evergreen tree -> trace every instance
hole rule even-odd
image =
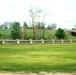
[[[13,24],[12,22],[12,27],[11,34],[13,39],[20,39],[20,23],[18,22],[14,22]]]
[[[63,29],[59,28],[56,32],[55,34],[58,39],[64,39],[66,35],[65,31]]]

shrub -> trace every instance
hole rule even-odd
[[[63,29],[59,28],[56,32],[55,34],[58,39],[64,39],[66,35],[65,31]]]

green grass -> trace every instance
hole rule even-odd
[[[0,71],[13,71],[15,72],[20,71],[31,72],[29,71],[34,72],[44,71],[51,72],[49,71],[54,72],[72,72],[76,71],[76,44],[31,44],[33,45],[27,44],[18,45],[14,44],[16,45],[0,45]]]
[[[0,39],[11,39],[11,30],[0,30],[0,35],[1,33]]]
[[[57,30],[49,30],[45,29],[45,34],[44,35],[45,35],[45,39],[48,40],[52,39],[56,39],[56,36],[54,35],[56,31]],[[0,35],[1,33],[0,39],[12,39],[11,32],[11,30],[0,30]],[[27,36],[27,39],[33,39],[33,30],[31,29],[26,29],[25,32],[25,36],[26,34],[25,39]],[[76,40],[76,37],[75,37],[71,35],[66,32],[67,36],[66,35],[65,39],[72,39]],[[40,38],[40,30],[38,30],[36,31],[38,36],[37,37],[38,39],[42,39]],[[41,35],[42,35],[43,35],[43,30],[41,30]],[[44,37],[42,36],[41,37]]]

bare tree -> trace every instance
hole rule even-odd
[[[38,8],[37,7],[34,11],[33,7],[31,7],[30,10],[29,10],[32,21],[33,31],[33,35],[34,35],[33,39],[37,39],[37,36],[36,33],[37,35],[36,30],[39,28],[35,25],[38,25],[39,17],[39,13],[42,11]]]

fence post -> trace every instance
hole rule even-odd
[[[72,43],[72,40],[70,38],[70,43]]]
[[[55,43],[53,38],[52,41],[53,45]]]
[[[33,42],[31,38],[30,40],[30,44],[34,43]]]
[[[61,39],[61,43],[63,44],[63,39]]]
[[[20,44],[20,40],[18,38],[17,40],[17,44]]]
[[[44,39],[41,39],[42,43],[43,45],[44,43]]]
[[[3,38],[2,40],[2,44],[5,44],[5,40]]]

